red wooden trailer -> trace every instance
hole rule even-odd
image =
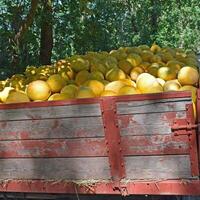
[[[198,143],[200,143],[199,126],[200,118],[195,122],[190,92],[170,92],[168,93],[98,98],[67,101],[26,103],[18,104],[0,105],[0,184],[0,192],[42,193],[69,194],[108,194],[129,195],[133,194],[166,195],[200,195],[199,164],[199,154]],[[200,113],[200,91],[198,91],[197,113]]]

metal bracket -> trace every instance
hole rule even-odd
[[[184,135],[191,135],[192,133],[191,131],[198,128],[199,127],[198,124],[193,124],[188,121],[185,119],[175,119],[171,128],[171,129],[175,136]]]

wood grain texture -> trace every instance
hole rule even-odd
[[[57,158],[62,157],[98,157],[107,156],[107,149],[105,144],[105,140],[101,138],[85,139],[81,138],[83,139],[59,139],[47,140],[49,139],[41,140],[28,140],[6,141],[0,141],[0,157],[3,158],[28,158],[35,157],[39,158],[44,157],[50,157],[48,158],[55,157]]]
[[[182,98],[174,99],[176,98],[172,99],[167,99],[153,100],[135,101],[121,102],[117,103],[117,113],[120,114],[130,114],[149,113],[156,113],[165,112],[180,111],[184,111],[186,110],[185,105],[191,103],[191,98]]]
[[[182,119],[186,118],[186,113],[187,112],[184,111],[180,112],[174,112],[154,113],[135,114],[127,115],[119,115],[118,117],[118,121],[121,135],[158,135],[171,134],[171,127],[173,123],[174,119]]]
[[[99,158],[54,158],[48,159],[44,158],[32,159],[0,159],[0,180],[7,179],[32,179],[32,180],[36,179],[43,180],[41,179],[50,180],[106,180],[110,179],[110,174],[108,160],[106,157],[101,157]]]
[[[189,155],[166,155],[164,156],[135,156],[125,157],[126,169],[126,175],[127,179],[138,180],[146,180],[151,179],[155,180],[164,179],[176,179],[187,178],[191,178],[191,173],[190,160]]]
[[[179,137],[167,135],[154,135],[152,136],[124,136],[121,138],[122,148],[122,154],[127,156],[138,155],[163,155],[168,154],[166,155],[175,154],[189,154],[189,147],[188,136],[179,136]]]
[[[80,118],[71,118],[53,119],[35,120],[13,121],[8,121],[0,122],[0,141],[7,140],[15,140],[36,139],[54,139],[58,138],[62,139],[67,138],[78,138],[99,137],[103,137],[104,135],[103,123],[101,117],[84,117]]]
[[[98,104],[79,104],[75,105],[60,106],[42,107],[28,108],[10,109],[0,110],[0,121],[20,120],[44,119],[55,118],[79,117],[85,117],[100,116],[101,114],[100,105]]]

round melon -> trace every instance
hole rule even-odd
[[[136,94],[140,94],[140,92],[134,87],[129,86],[125,86],[123,87],[119,90],[118,95],[129,95]]]
[[[92,64],[91,62],[91,66],[90,71],[93,72],[97,71],[103,73],[101,74],[105,75],[107,70],[106,71],[106,67],[102,64],[97,62],[95,62]]]
[[[168,67],[161,67],[160,69],[159,67],[158,73],[158,77],[166,81],[176,79],[176,76],[177,74],[176,70],[172,69]]]
[[[117,96],[117,93],[114,92],[109,90],[106,90],[102,92],[101,95],[102,96]]]
[[[76,74],[75,81],[75,83],[80,86],[81,85],[88,80],[89,80],[90,76],[90,73],[88,71],[84,70],[79,72]]]
[[[131,86],[136,87],[136,83],[130,79],[121,79],[120,81],[124,83],[128,86]]]
[[[12,87],[5,87],[0,93],[0,100],[3,102],[5,102],[8,96],[11,91],[15,91],[16,90]]]
[[[137,87],[141,93],[156,93],[163,92],[163,88],[162,87],[156,79],[155,77],[147,73],[142,73],[142,75],[141,73],[137,79],[136,83]]]
[[[160,68],[160,65],[157,63],[152,63],[150,67],[148,67],[147,71],[149,71],[147,72],[155,77],[157,77],[159,68]]]
[[[133,68],[131,72],[130,71],[130,76],[133,81],[136,81],[138,77],[141,73],[137,71]]]
[[[125,85],[127,84],[122,81],[114,81],[109,83],[105,86],[105,90],[112,91],[116,93],[118,93],[120,89],[124,86],[127,86]]]
[[[80,86],[78,90],[76,98],[92,98],[96,96],[95,94],[90,87],[84,86]]]
[[[182,68],[181,69],[178,74],[178,79],[181,85],[196,85],[198,82],[199,78],[199,74],[197,70],[191,67],[187,66],[186,66]]]
[[[121,79],[125,79],[126,78],[126,74],[120,69],[118,68],[114,68],[110,70],[106,73],[106,80],[111,81],[116,81]]]
[[[75,98],[76,94],[78,90],[78,87],[77,86],[73,84],[68,84],[70,85],[66,85],[66,86],[62,88],[60,93],[67,93],[71,98]]]
[[[105,86],[104,85],[102,82],[95,80],[90,80],[85,83],[83,84],[86,86],[90,88],[91,88],[91,89],[95,95],[96,96],[100,96],[100,95],[103,91]]]
[[[185,64],[175,60],[171,60],[169,61],[168,61],[166,66],[177,71],[178,72]]]
[[[180,83],[179,84],[177,80],[171,80],[169,81],[168,81],[165,83],[163,87],[164,91],[178,91],[179,90],[181,86]]]
[[[30,102],[30,100],[26,94],[26,93],[18,91],[11,91],[8,96],[5,102],[6,103],[19,103],[26,102]]]
[[[166,81],[160,78],[156,78],[156,79],[161,86],[163,87]]]
[[[51,93],[51,89],[48,84],[44,81],[40,80],[36,80],[36,81],[31,82],[27,87],[26,91],[27,95],[30,99],[35,101],[36,100],[47,100]]]
[[[130,72],[132,68],[133,67],[131,63],[126,60],[120,60],[118,64],[119,68],[125,72],[126,74],[130,74]]]
[[[192,93],[192,98],[193,102],[196,102],[197,96],[197,88],[193,86],[189,85],[184,85],[186,86],[182,86],[179,90],[180,91],[191,91]]]
[[[135,67],[141,64],[142,60],[142,59],[138,54],[132,53],[130,54],[129,54],[126,60],[130,63],[131,63],[132,66]]]
[[[65,100],[72,99],[71,95],[67,93],[56,93],[52,95],[48,98],[48,101],[52,101]]]
[[[140,55],[143,61],[147,62],[151,61],[151,58],[155,55],[149,50],[143,50],[141,54]]]
[[[155,43],[151,46],[150,50],[154,53],[160,52],[161,50],[160,46],[155,44]]]
[[[97,80],[100,81],[104,79],[104,76],[102,72],[98,71],[94,71],[90,73],[89,79],[93,80]]]
[[[47,83],[48,84],[50,88],[53,93],[60,92],[62,88],[66,85],[66,82],[64,78],[62,78],[59,74],[56,74],[52,75],[48,78]]]

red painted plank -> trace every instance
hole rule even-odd
[[[167,155],[165,154],[171,155],[184,154],[188,154],[189,152],[189,147],[188,140],[187,136],[179,136],[179,137],[168,135],[158,135],[154,136],[124,136],[121,138],[122,146],[122,151],[123,155],[129,156],[134,155]]]
[[[110,171],[111,175],[113,181],[117,182],[123,178],[125,177],[125,172],[123,156],[121,152],[121,142],[119,129],[116,123],[117,119],[116,110],[116,105],[115,101],[112,100],[114,99],[104,99],[101,103],[102,115],[104,124],[105,136],[106,143],[108,150],[108,155],[110,167]]]
[[[113,190],[113,182],[94,182],[83,184],[85,183],[77,183],[62,181],[53,181],[31,180],[10,180],[8,181],[2,181],[0,185],[0,192],[11,192],[34,193],[52,193],[59,194],[63,193],[74,194],[89,194],[93,195],[100,194],[116,194],[121,195],[120,190]],[[170,180],[166,181],[136,182],[138,181],[131,182],[121,183],[121,187],[123,188],[123,193],[126,193],[128,195],[147,195],[145,194],[152,195],[200,195],[200,180],[189,180],[191,181],[183,180]]]
[[[57,139],[47,140],[49,139],[43,140],[30,140],[6,141],[0,142],[0,157],[3,158],[30,158],[34,157],[38,158],[43,157],[49,157],[47,158],[54,157],[58,158],[61,157],[92,157],[107,156],[105,141],[104,139],[100,139],[96,138],[90,139],[89,138],[85,139],[81,138],[83,139]]]

